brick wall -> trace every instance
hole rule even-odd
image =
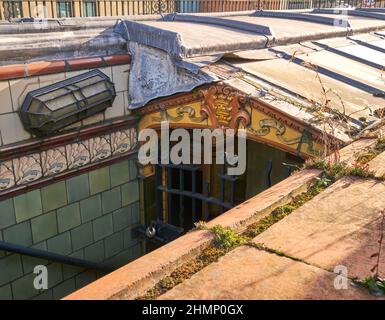
[[[0,240],[96,262],[103,262],[115,268],[143,255],[143,243],[132,236],[132,230],[140,223],[139,204],[139,189],[135,161],[135,157],[61,181],[56,182],[0,202]],[[94,271],[17,254],[0,251],[0,299],[58,299],[91,282],[101,275]],[[33,286],[33,267],[42,263],[48,267],[48,290],[38,292]]]

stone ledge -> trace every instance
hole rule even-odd
[[[204,249],[209,246],[213,239],[213,235],[209,231],[199,230],[194,230],[179,238],[113,272],[64,298],[66,300],[105,300],[124,293],[127,298],[132,299],[143,294],[160,280],[188,260],[198,255]],[[234,227],[239,231],[243,229],[248,225],[268,215],[273,209],[286,203],[290,202],[291,198],[307,190],[316,177],[321,174],[321,170],[304,170],[294,174],[290,177],[209,222],[208,226],[219,224],[225,227]]]

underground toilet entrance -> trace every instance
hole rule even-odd
[[[246,141],[246,170],[242,175],[232,176],[227,174],[228,164],[216,164],[215,158],[216,154],[215,149],[212,153],[212,164],[188,165],[158,164],[151,167],[152,174],[142,179],[142,203],[145,223],[136,230],[146,239],[146,249],[147,253],[173,240],[189,231],[200,221],[207,222],[290,176],[293,171],[300,168],[304,162],[302,158],[261,143],[251,140]]]

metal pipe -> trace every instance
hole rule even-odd
[[[72,265],[89,269],[101,271],[106,272],[110,272],[114,269],[101,263],[97,263],[85,260],[67,256],[62,255],[46,251],[34,248],[26,247],[19,245],[2,241],[0,241],[0,250],[26,255],[38,258]]]

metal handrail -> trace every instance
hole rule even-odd
[[[0,241],[0,250],[16,253],[42,259],[48,260],[80,267],[87,269],[95,270],[105,272],[110,272],[114,270],[111,267],[106,265],[72,257],[50,252],[34,248],[28,247],[23,246],[3,241]]]

